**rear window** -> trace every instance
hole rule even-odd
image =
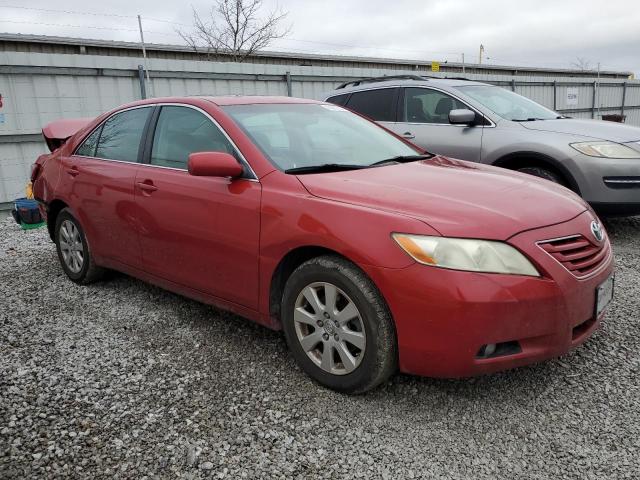
[[[345,106],[350,109],[368,117],[376,121],[396,121],[396,109],[397,89],[392,88],[378,89],[351,93],[351,96]]]
[[[96,150],[95,157],[99,158],[133,162],[137,161],[141,141],[144,128],[152,107],[144,107],[129,110],[115,114],[107,120],[102,128],[100,136]]]
[[[338,95],[330,97],[325,101],[338,105],[343,106],[344,106],[349,96],[349,94],[341,94],[343,95]]]

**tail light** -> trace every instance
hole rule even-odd
[[[37,163],[33,163],[31,167],[31,177],[30,175],[31,182],[34,182],[39,174],[41,170],[41,164]]]

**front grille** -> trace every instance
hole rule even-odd
[[[582,235],[577,235],[569,237],[539,242],[539,246],[548,253],[560,263],[568,270],[577,277],[583,277],[587,276],[599,268],[600,265],[608,258],[610,249],[609,244],[606,240],[601,243],[592,242]]]

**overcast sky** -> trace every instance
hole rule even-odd
[[[321,0],[264,0],[265,11],[278,6],[289,13],[285,23],[291,25],[291,34],[285,39],[277,41],[268,49],[332,54],[460,62],[463,51],[467,62],[477,62],[480,43],[486,47],[483,63],[570,68],[578,57],[586,59],[594,69],[599,61],[602,69],[632,71],[640,78],[640,6],[637,0],[482,0]],[[142,15],[146,41],[151,43],[182,43],[175,29],[188,29],[192,21],[190,4],[205,15],[212,2],[195,0],[191,3],[162,0],[91,2],[84,0],[1,0],[0,5],[0,32],[35,34],[138,41],[136,13]]]

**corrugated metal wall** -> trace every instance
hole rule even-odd
[[[0,91],[4,104],[0,111],[0,203],[7,202],[22,195],[31,165],[39,153],[45,152],[46,148],[39,135],[43,125],[55,119],[94,116],[119,105],[140,98],[138,71],[139,58],[122,57],[11,52],[0,52]],[[186,60],[152,59],[149,63],[152,85],[148,92],[149,96],[242,94],[249,95],[288,95],[286,72],[290,74],[292,95],[307,98],[320,98],[341,83],[355,78],[408,73],[404,71],[337,67],[218,63]],[[553,109],[561,111],[571,109],[569,116],[591,118],[599,113],[594,109],[593,80],[583,78],[527,76],[512,77],[494,74],[467,74],[468,78],[497,84],[515,91]],[[601,83],[595,103],[601,114],[620,113],[624,89],[627,123],[640,126],[640,81],[607,79]],[[578,105],[567,105],[567,88],[577,89]]]

